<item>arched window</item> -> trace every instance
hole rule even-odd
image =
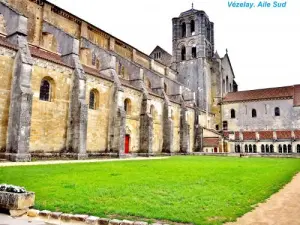
[[[181,51],[181,60],[186,60],[186,50],[185,46],[182,46]]]
[[[125,114],[130,114],[131,110],[131,100],[127,98],[126,100],[125,98],[124,105],[124,111],[127,113]]]
[[[191,20],[191,25],[190,23],[191,27],[191,34],[194,35],[195,29],[195,21],[193,20]]]
[[[196,47],[192,47],[192,58],[197,58],[197,51]]]
[[[252,145],[249,145],[249,153],[252,153]]]
[[[237,152],[240,153],[241,151],[241,149],[240,145],[237,145]]]
[[[257,113],[256,109],[252,109],[252,118],[256,118],[257,117]]]
[[[182,23],[181,27],[182,37],[186,37],[186,24],[184,23]]]
[[[263,145],[261,145],[261,153],[265,153],[265,146]]]
[[[270,152],[273,153],[274,153],[274,145],[271,144],[270,147]]]
[[[300,153],[300,144],[298,144],[297,147],[297,153]]]
[[[246,143],[245,148],[245,152],[248,153],[248,145]]]
[[[253,148],[253,153],[257,153],[257,147],[254,143]]]
[[[279,153],[283,153],[282,146],[283,145],[279,145],[278,148]]]
[[[223,130],[228,130],[228,122],[227,121],[223,121]]]
[[[235,110],[233,109],[231,109],[231,118],[235,118],[236,117],[235,112]]]
[[[40,87],[40,92],[39,99],[43,101],[49,101],[53,100],[50,98],[52,97],[51,94],[51,84],[49,80],[44,78],[41,82]]]
[[[278,107],[276,107],[274,111],[275,115],[276,116],[280,116],[280,108]]]
[[[270,150],[269,145],[266,145],[266,153],[270,153]]]
[[[292,145],[290,143],[288,146],[288,153],[292,153]]]
[[[98,106],[99,95],[97,90],[94,89],[90,91],[89,100],[89,109],[91,109],[95,110],[99,107]]]
[[[283,145],[283,153],[287,153],[287,145]]]

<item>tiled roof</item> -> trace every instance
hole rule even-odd
[[[72,68],[71,66],[62,61],[62,59],[60,55],[55,53],[50,52],[46,50],[44,50],[40,48],[32,46],[29,46],[30,51],[33,57],[34,56],[51,62]]]
[[[256,132],[242,132],[243,136],[243,140],[256,140]]]
[[[294,85],[296,86],[291,86],[272,88],[263,89],[251,90],[245,91],[231,92],[226,95],[223,100],[224,103],[235,102],[245,101],[262,100],[271,99],[290,98],[294,98],[294,102],[300,104],[300,85]]]
[[[276,131],[277,139],[291,139],[292,137],[291,131]]]
[[[295,137],[295,139],[300,139],[300,130],[296,130],[294,131]]]
[[[219,138],[203,138],[203,146],[206,147],[218,147],[219,145]]]
[[[273,131],[260,131],[259,134],[259,139],[262,140],[272,140],[273,138]]]
[[[11,43],[4,37],[0,37],[0,45],[4,47],[10,48],[16,50],[17,50],[17,46]]]

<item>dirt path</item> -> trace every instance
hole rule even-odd
[[[151,160],[157,160],[166,159],[170,157],[136,157],[134,158],[129,158],[121,159],[117,158],[113,159],[98,159],[78,160],[58,160],[46,161],[26,162],[2,162],[0,163],[0,167],[15,166],[23,166],[42,165],[61,164],[80,163],[93,163],[98,162],[96,163],[107,162],[111,162],[116,161],[114,162],[123,161],[132,161]]]
[[[286,185],[283,189],[273,195],[264,203],[259,204],[254,210],[246,214],[237,220],[237,222],[229,223],[224,224],[227,225],[300,225],[300,173],[298,173],[291,182]]]

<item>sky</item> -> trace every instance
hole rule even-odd
[[[235,75],[240,90],[256,89],[300,84],[300,72],[298,68],[300,47],[300,0],[287,0],[286,8],[228,8],[228,0],[62,0],[51,0],[49,1],[85,20],[145,53],[150,54],[157,44],[172,54],[172,17],[178,17],[181,12],[191,9],[193,1],[195,9],[204,10],[215,25],[215,47],[220,56],[224,55],[227,49]],[[241,0],[236,2],[252,2],[258,4],[258,0]]]

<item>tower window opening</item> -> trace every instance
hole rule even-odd
[[[191,20],[191,34],[194,35],[195,33],[195,21],[193,20]]]
[[[181,50],[181,60],[186,60],[186,49],[184,45]]]
[[[182,37],[186,37],[186,24],[184,23],[182,23],[181,28],[182,33]]]
[[[197,51],[196,47],[192,47],[192,58],[196,58],[197,56]]]

